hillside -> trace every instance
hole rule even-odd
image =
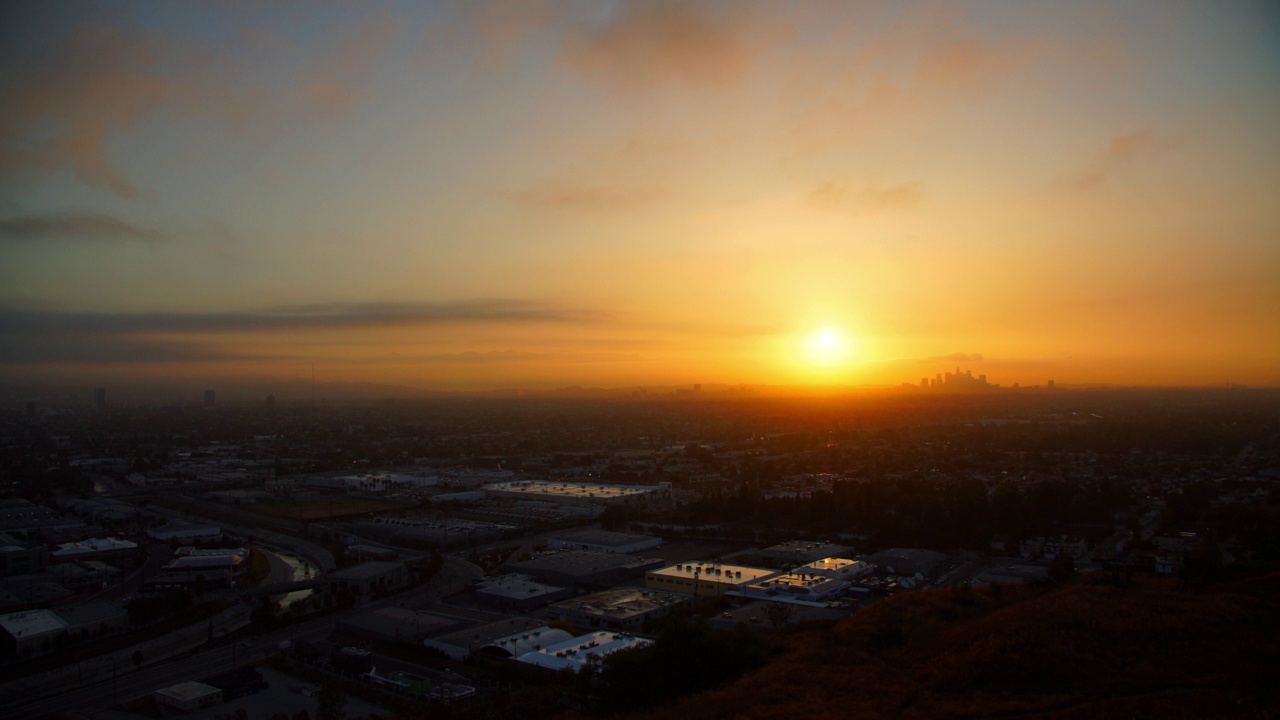
[[[1056,589],[938,590],[900,596],[880,603],[830,628],[798,628],[780,640],[782,649],[767,666],[727,686],[642,715],[646,718],[750,719],[891,718],[1149,718],[1273,717],[1280,709],[1274,676],[1280,662],[1276,582],[1274,576],[1229,590],[1190,591],[1173,582],[1144,581],[1125,588],[1083,579]]]

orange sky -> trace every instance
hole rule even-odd
[[[14,5],[3,24],[0,90],[11,108],[0,122],[0,374],[11,380],[137,385],[159,377],[203,385],[239,375],[298,380],[316,364],[327,379],[453,389],[707,383],[877,385],[911,382],[962,366],[997,383],[1280,384],[1280,15],[1273,4],[1107,3],[476,3],[465,2],[251,8],[131,3],[109,7]]]

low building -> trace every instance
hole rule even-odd
[[[382,592],[406,584],[408,575],[405,566],[402,562],[384,561],[370,561],[329,573],[327,580],[331,590],[335,592],[351,590],[361,597]]]
[[[647,503],[657,499],[669,496],[669,489],[658,486],[622,485],[543,481],[512,481],[487,485],[482,488],[491,497],[502,497],[520,500],[539,500],[574,505],[631,505]]]
[[[783,568],[791,568],[827,558],[835,557],[851,552],[852,548],[839,544],[811,541],[791,541],[743,554],[745,559],[768,567]]]
[[[597,666],[613,653],[652,645],[653,641],[625,633],[606,631],[598,631],[577,637],[573,637],[532,652],[525,653],[517,657],[517,661],[553,670],[570,670],[576,673],[593,664]]]
[[[657,537],[628,533],[590,529],[561,534],[548,539],[548,547],[553,549],[583,550],[592,552],[629,554],[661,546],[661,539]]]
[[[990,567],[977,575],[968,582],[973,586],[981,586],[1034,583],[1046,580],[1048,576],[1048,568],[1044,566],[1016,564],[1010,565],[1001,565]]]
[[[573,624],[576,628],[607,628],[617,630],[641,630],[647,621],[665,616],[679,608],[691,606],[695,600],[691,595],[632,587],[623,587],[552,603],[547,609],[548,616]]]
[[[56,614],[67,623],[66,634],[71,639],[90,639],[125,631],[129,628],[128,614],[125,609],[114,603],[106,601],[93,601],[54,610]]]
[[[337,622],[336,629],[341,632],[376,642],[386,642],[419,644],[426,638],[456,629],[464,623],[458,619],[396,607],[384,607],[373,610],[347,615]]]
[[[779,571],[757,567],[698,562],[678,564],[646,572],[645,586],[650,589],[673,592],[700,597],[717,597],[729,592],[777,575]]]
[[[482,653],[504,657],[511,657],[524,652],[534,651],[572,637],[568,632],[547,627],[541,620],[525,617],[515,617],[494,622],[477,624],[441,635],[424,639],[423,646],[436,650],[455,660],[461,661],[476,653]]]
[[[137,551],[138,545],[131,541],[115,538],[91,538],[83,541],[62,544],[51,554],[53,562],[65,562],[79,560],[115,557],[125,557],[134,555]]]
[[[50,556],[46,548],[40,545],[30,547],[14,544],[6,544],[0,547],[0,576],[6,577],[18,575],[34,574],[44,571],[49,565]]]
[[[49,610],[30,610],[0,615],[0,632],[4,640],[6,657],[27,658],[46,654],[54,649],[54,641],[66,634],[68,623],[57,614]]]
[[[532,576],[516,573],[481,578],[473,586],[473,594],[477,600],[486,604],[507,610],[525,612],[572,595],[572,591],[566,588],[536,582]]]
[[[894,548],[879,552],[864,558],[866,562],[878,566],[891,574],[900,575],[914,575],[919,574],[927,577],[933,575],[946,559],[945,555],[939,552],[921,549],[907,548]]]
[[[507,570],[529,575],[549,584],[572,587],[608,584],[639,576],[645,571],[661,566],[664,560],[651,558],[641,558],[625,554],[566,551],[544,553],[527,560],[507,564]]]
[[[850,582],[818,574],[795,572],[777,575],[748,585],[735,591],[739,595],[750,598],[772,600],[785,602],[800,601],[811,603],[822,603],[836,596],[850,586]]]
[[[188,681],[156,691],[153,697],[157,704],[184,712],[188,712],[221,704],[223,700],[223,692],[218,688],[195,681]]]
[[[214,539],[222,537],[222,529],[218,526],[189,524],[176,522],[170,522],[164,525],[146,530],[148,537],[159,542],[167,542],[175,540],[179,542],[189,542],[202,539]]]
[[[874,572],[875,567],[868,562],[843,558],[825,558],[799,567],[794,570],[795,573],[820,575],[834,579],[850,582]]]

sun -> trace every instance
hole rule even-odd
[[[805,345],[805,351],[806,359],[810,364],[825,367],[831,367],[843,365],[851,361],[854,355],[854,343],[847,333],[835,327],[822,327],[812,332],[807,338]]]

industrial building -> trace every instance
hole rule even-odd
[[[779,574],[776,570],[745,566],[698,562],[678,564],[647,572],[645,583],[647,588],[703,597],[716,597]]]
[[[876,568],[871,564],[864,561],[841,558],[825,558],[796,568],[793,572],[801,574],[815,574],[849,582],[873,573]]]
[[[593,662],[602,662],[605,657],[620,651],[645,647],[653,644],[653,641],[625,633],[605,631],[598,631],[577,637],[573,637],[538,650],[519,655],[516,659],[520,662],[555,670],[568,669],[576,673]]]
[[[407,580],[406,566],[402,562],[382,561],[370,561],[330,573],[327,577],[330,589],[336,593],[345,590],[353,590],[357,595],[365,596],[403,585]]]
[[[912,575],[919,574],[927,577],[933,575],[945,560],[946,556],[939,552],[921,549],[895,548],[879,552],[864,558],[866,562],[880,567],[891,574],[902,575]]]
[[[735,592],[744,597],[773,600],[786,602],[799,601],[814,603],[824,603],[849,587],[850,582],[818,574],[794,572],[774,576],[749,585]]]
[[[791,568],[816,561],[849,553],[853,549],[843,545],[810,541],[791,541],[743,554],[743,559],[769,567],[782,568]]]
[[[593,529],[588,529],[565,533],[548,539],[548,547],[554,549],[584,550],[592,552],[609,553],[633,553],[661,546],[661,539],[653,536]]]
[[[57,614],[49,610],[30,610],[0,615],[0,635],[3,639],[6,657],[26,658],[44,654],[52,650],[53,641],[67,631],[68,623]]]
[[[202,708],[212,707],[223,703],[223,694],[221,689],[199,682],[187,681],[154,692],[153,698],[158,705],[169,707],[182,712],[189,712]]]
[[[502,497],[520,500],[539,500],[565,504],[586,505],[641,504],[670,494],[669,488],[661,486],[619,485],[544,481],[513,481],[487,485],[482,488],[491,497]]]
[[[461,661],[479,652],[505,657],[511,657],[524,652],[535,651],[554,643],[561,642],[572,637],[567,632],[550,628],[537,619],[525,617],[516,617],[489,623],[479,624],[442,635],[425,638],[423,646],[437,650],[453,659]]]
[[[473,586],[473,593],[477,601],[506,610],[525,612],[542,606],[548,603],[563,599],[573,594],[570,589],[536,582],[532,576],[518,573],[503,574],[504,575],[481,578]]]
[[[396,607],[384,607],[368,611],[345,616],[336,623],[336,629],[341,632],[376,642],[389,642],[418,644],[428,637],[457,629],[463,624],[459,619]]]
[[[632,577],[639,577],[641,573],[661,566],[664,561],[660,559],[640,558],[625,554],[578,551],[557,551],[538,555],[528,560],[507,564],[508,571],[530,575],[548,584],[572,587],[586,585],[598,585],[614,583]]]
[[[189,524],[171,521],[164,525],[146,530],[148,537],[155,541],[166,542],[174,540],[181,542],[189,542],[201,539],[213,539],[220,538],[223,530],[218,526]]]
[[[552,603],[547,610],[548,616],[570,623],[579,628],[606,628],[618,630],[640,630],[646,621],[666,616],[676,609],[692,605],[694,601],[691,595],[632,587],[623,587]]]

